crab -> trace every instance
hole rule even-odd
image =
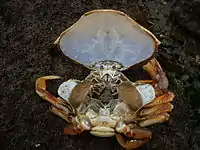
[[[152,137],[152,133],[147,127],[154,124],[166,122],[169,118],[169,114],[173,108],[172,102],[174,98],[174,93],[168,89],[168,80],[165,73],[156,59],[155,54],[158,49],[160,42],[151,32],[140,25],[123,12],[115,10],[104,9],[102,10],[96,10],[85,13],[80,19],[69,28],[60,34],[54,43],[57,48],[66,56],[78,63],[83,65],[91,70],[90,74],[83,80],[71,79],[65,81],[59,86],[58,91],[59,98],[47,91],[46,84],[48,80],[62,79],[62,77],[53,75],[41,77],[36,80],[36,92],[41,97],[52,104],[51,111],[66,121],[68,124],[64,130],[64,134],[71,135],[76,135],[88,130],[92,135],[100,137],[110,137],[115,136],[122,147],[126,149],[136,149],[149,141]],[[136,66],[141,66],[150,76],[152,80],[140,80],[133,82],[128,79],[122,72]]]

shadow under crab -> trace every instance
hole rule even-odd
[[[86,130],[90,131],[91,134],[100,137],[110,137],[116,135],[117,139],[121,146],[127,149],[133,149],[139,147],[145,143],[151,138],[152,134],[146,127],[156,123],[161,123],[169,120],[169,112],[174,108],[170,102],[175,98],[173,92],[168,91],[168,80],[159,63],[154,57],[155,52],[158,50],[159,40],[149,31],[138,24],[124,13],[113,10],[95,10],[85,14],[73,25],[59,36],[54,44],[61,50],[64,55],[85,66],[91,70],[90,74],[82,81],[71,79],[63,83],[59,86],[58,93],[59,97],[55,97],[46,90],[46,80],[60,79],[62,77],[56,76],[47,76],[37,79],[36,84],[36,92],[44,99],[48,101],[52,104],[52,112],[68,122],[69,126],[64,129],[64,133],[72,135],[79,134]],[[132,66],[140,66],[150,74],[151,80],[139,80],[133,83],[121,72],[130,68]],[[124,138],[124,136],[130,139]]]

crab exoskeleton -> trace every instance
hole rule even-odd
[[[55,42],[55,44],[64,55],[92,70],[91,73],[82,81],[71,79],[61,84],[58,89],[59,98],[54,96],[46,90],[46,80],[60,79],[62,77],[56,76],[46,76],[38,78],[36,82],[36,92],[44,99],[52,104],[52,111],[70,124],[64,130],[65,134],[73,135],[82,133],[84,130],[88,130],[91,134],[100,137],[110,137],[116,135],[117,139],[121,146],[127,149],[132,149],[137,148],[144,144],[151,138],[152,134],[146,127],[156,123],[163,123],[169,119],[169,113],[173,108],[171,102],[174,97],[174,93],[168,90],[168,80],[159,63],[154,57],[155,52],[158,50],[159,40],[149,31],[137,23],[128,16],[122,12],[113,10],[95,10],[85,14],[73,25],[59,36]],[[132,83],[122,72],[137,64],[141,66],[150,76],[153,80],[140,80]]]

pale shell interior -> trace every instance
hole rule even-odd
[[[82,64],[86,66],[89,66],[99,61],[108,60],[116,61],[124,65],[124,67],[128,67],[141,62],[149,58],[154,54],[156,42],[155,38],[143,28],[126,15],[125,14],[113,11],[97,11],[83,16],[80,20],[67,30],[61,34],[60,38],[58,43],[61,50],[65,55]]]
[[[143,103],[143,106],[149,103],[154,99],[155,99],[155,91],[152,85],[150,84],[142,84],[144,85],[140,85],[136,86],[136,88],[140,94],[142,98],[143,102],[142,100]]]
[[[74,87],[78,84],[77,81],[73,80],[69,80],[64,82],[59,86],[58,91],[58,95],[65,100],[68,101],[68,97],[69,98]]]

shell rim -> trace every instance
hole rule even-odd
[[[112,9],[97,9],[95,10],[89,11],[85,13],[74,23],[60,34],[57,38],[54,43],[54,45],[56,45],[59,51],[61,51],[62,54],[67,57],[74,61],[74,62],[84,66],[85,67],[91,70],[95,69],[93,68],[92,67],[92,63],[91,65],[87,65],[83,64],[76,60],[70,57],[63,53],[63,52],[60,47],[60,43],[59,45],[61,39],[64,35],[65,34],[80,22],[81,22],[82,19],[87,16],[94,13],[105,12],[109,12],[118,14],[124,16],[129,20],[135,25],[137,26],[143,31],[152,37],[154,41],[154,51],[152,55],[148,58],[137,63],[127,67],[124,67],[120,70],[123,71],[128,70],[128,69],[138,65],[147,63],[147,62],[153,58],[155,54],[158,50],[158,47],[161,43],[152,32],[147,29],[138,23],[128,15],[125,13],[121,11]]]

